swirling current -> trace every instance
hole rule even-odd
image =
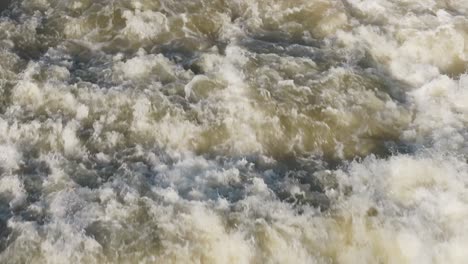
[[[0,263],[201,263],[399,263],[468,263],[468,0],[1,0],[0,5]]]

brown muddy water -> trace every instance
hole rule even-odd
[[[468,0],[459,0],[139,0],[14,0],[0,2],[0,263],[345,263],[466,263],[468,256],[468,74]]]

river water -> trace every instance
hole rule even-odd
[[[466,263],[468,257],[468,0],[25,0],[13,0],[0,3],[0,263],[388,263]]]

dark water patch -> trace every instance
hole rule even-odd
[[[13,1],[14,0],[4,0],[0,1],[0,15],[4,15],[2,13],[8,9]]]
[[[112,77],[112,64],[113,64],[111,56],[99,50],[95,50],[78,43],[70,43],[68,50],[72,57],[72,64],[70,70],[70,83],[73,84],[83,82],[95,84],[102,88],[109,88],[113,86]]]
[[[331,67],[340,65],[343,59],[331,50],[326,48],[319,44],[313,45],[306,43],[291,43],[285,40],[288,39],[282,39],[255,37],[246,38],[239,41],[239,45],[256,54],[275,54],[281,56],[286,56],[300,58],[307,58],[313,60],[322,71],[328,70]]]
[[[52,171],[46,162],[36,159],[30,158],[26,158],[22,164],[19,171],[20,178],[21,178],[25,189],[28,195],[27,199],[28,203],[32,203],[36,202],[40,200],[42,195],[42,185],[44,181]]]
[[[191,39],[185,38],[172,41],[170,43],[156,46],[151,49],[151,53],[156,54],[163,54],[167,58],[172,61],[176,64],[181,65],[186,70],[191,70],[195,74],[202,74],[204,73],[203,69],[199,63],[200,53],[200,47],[196,48],[198,44],[193,43],[193,41],[198,41],[195,39]]]
[[[6,81],[0,85],[0,114],[4,114],[8,108],[11,104],[12,103],[11,98],[11,92],[16,83],[11,81]]]

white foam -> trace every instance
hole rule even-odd
[[[5,170],[15,170],[19,168],[20,163],[22,156],[20,152],[18,151],[14,145],[5,144],[1,144],[0,147],[0,168],[4,169]]]
[[[126,20],[126,26],[123,31],[123,34],[136,37],[140,39],[148,39],[155,38],[160,33],[168,30],[166,25],[167,19],[163,13],[157,12],[153,12],[148,10],[142,11],[137,10],[133,12],[129,10],[125,10],[122,15]]]
[[[1,66],[0,70],[11,96],[2,97],[0,124],[0,193],[2,221],[7,218],[8,229],[0,234],[10,236],[0,256],[1,263],[312,263],[465,263],[468,258],[468,201],[467,128],[468,122],[468,53],[466,29],[467,0],[439,1],[435,0],[263,1],[167,1],[110,2],[66,1],[52,7],[51,1],[24,1],[15,7],[19,19],[1,18],[2,54],[12,53],[14,58]],[[408,147],[408,154],[395,153],[386,158],[371,155],[341,164],[338,169],[329,169],[320,155],[334,161],[366,155],[394,143]],[[305,181],[315,176],[324,189],[319,198],[329,199],[329,208],[322,212],[309,200],[295,197],[319,195]],[[304,178],[296,179],[285,172],[306,170]],[[169,54],[153,54],[163,43]],[[212,22],[221,23],[217,33],[208,24]],[[41,42],[44,38],[56,45],[54,49]],[[28,64],[29,52],[35,57]],[[294,205],[285,195],[297,200]]]
[[[16,208],[22,205],[26,200],[28,194],[24,188],[24,186],[20,179],[16,176],[12,175],[3,175],[0,179],[0,195],[8,197],[9,203],[10,208]]]

